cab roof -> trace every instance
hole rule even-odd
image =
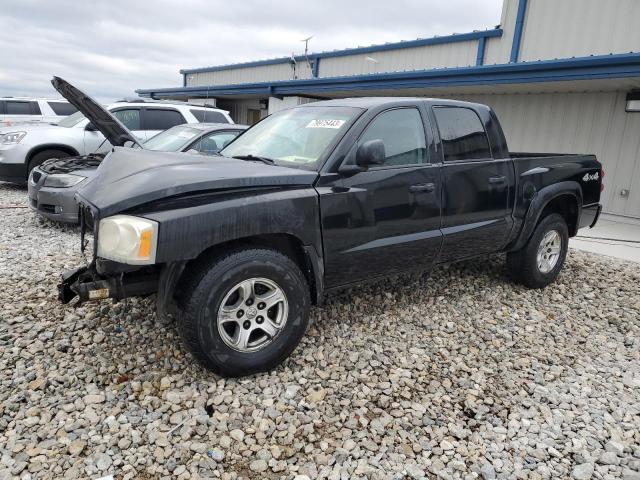
[[[420,103],[444,105],[472,106],[476,108],[482,105],[474,103],[461,101],[436,98],[420,97],[354,97],[349,98],[325,100],[303,104],[296,108],[320,106],[351,107],[367,109],[388,106],[399,105],[405,103]]]

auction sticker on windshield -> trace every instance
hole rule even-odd
[[[315,120],[311,120],[306,126],[306,128],[324,128],[339,129],[345,122],[345,120],[331,119],[317,119]]]

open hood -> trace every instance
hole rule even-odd
[[[116,118],[111,113],[89,96],[60,77],[54,76],[51,81],[52,85],[59,93],[88,118],[91,123],[100,131],[113,146],[123,146],[128,142],[132,142],[142,147],[142,146],[133,134]]]
[[[103,218],[159,199],[192,193],[217,190],[262,187],[281,187],[312,186],[317,177],[317,172],[264,164],[257,162],[221,157],[204,156],[170,152],[159,152],[126,148],[115,148],[99,166],[94,179],[83,186],[78,192],[80,203],[88,203],[97,208],[99,217]]]

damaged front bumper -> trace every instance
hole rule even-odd
[[[119,300],[134,296],[145,296],[156,292],[158,288],[158,273],[152,269],[139,269],[131,271],[119,271],[113,268],[113,262],[108,262],[96,268],[95,264],[63,272],[61,282],[58,286],[59,300],[65,304],[71,302],[77,296],[79,300],[79,304],[88,301],[110,298],[115,300]]]

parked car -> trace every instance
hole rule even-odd
[[[52,99],[25,97],[0,97],[0,127],[14,126],[23,124],[56,123],[67,116],[72,114],[77,111],[74,106],[62,99]]]
[[[82,112],[78,112],[60,121],[57,125],[29,125],[0,129],[0,180],[21,184],[26,182],[32,169],[49,159],[84,155],[107,152],[111,147],[103,135],[85,116]],[[106,108],[140,140],[144,141],[162,131],[177,125],[186,123],[193,124],[203,121],[234,124],[227,111],[208,107],[180,102],[150,102],[140,99],[135,101],[121,101],[110,105]]]
[[[77,157],[68,157],[61,159],[50,159],[31,171],[28,184],[29,206],[37,213],[51,220],[69,223],[78,223],[78,205],[74,198],[79,188],[94,177],[105,154],[94,154]],[[176,152],[185,152],[209,155],[215,154],[248,127],[243,125],[224,123],[201,123],[175,126],[156,135],[142,144],[142,148],[155,151]],[[99,118],[92,117],[91,109],[81,109],[99,130],[103,128]],[[128,138],[131,133],[122,125],[121,132],[115,135],[120,138]],[[121,146],[116,137],[111,143]],[[105,135],[110,135],[110,131],[105,131]]]
[[[204,367],[230,377],[272,369],[291,354],[307,328],[310,303],[320,303],[324,293],[376,278],[417,270],[428,270],[435,265],[505,251],[508,268],[516,280],[531,288],[542,288],[555,280],[565,261],[569,240],[580,228],[594,226],[599,215],[602,180],[601,165],[593,155],[511,154],[497,117],[488,106],[457,101],[417,98],[359,98],[315,102],[277,112],[255,125],[220,152],[223,157],[212,163],[205,158],[118,148],[103,161],[100,176],[79,190],[83,229],[93,231],[95,249],[92,264],[64,274],[59,293],[62,301],[128,297],[156,293],[158,316],[174,310],[187,348]]]

